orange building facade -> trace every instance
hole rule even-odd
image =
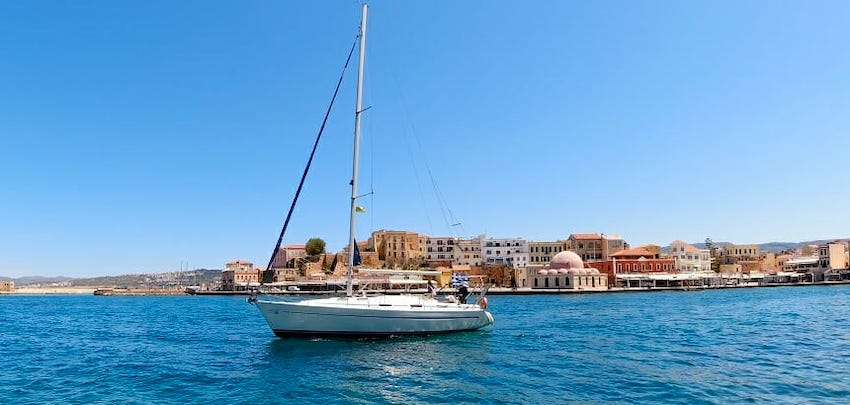
[[[609,285],[616,285],[616,274],[641,273],[673,273],[678,272],[675,268],[675,259],[670,259],[660,258],[660,255],[642,248],[637,248],[620,251],[611,255],[612,259],[604,261],[585,263],[596,269],[601,273],[608,273]]]

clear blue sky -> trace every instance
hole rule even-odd
[[[361,190],[375,189],[374,199],[365,199],[357,238],[365,240],[374,228],[406,229],[434,235],[474,235],[552,240],[577,232],[620,234],[632,243],[666,244],[675,239],[752,243],[850,236],[850,3],[844,1],[790,2],[762,1],[616,1],[570,2],[462,1],[416,2],[376,1],[370,7],[366,99]],[[85,276],[175,270],[183,260],[193,267],[221,268],[227,260],[240,258],[266,264],[359,19],[359,2],[197,1],[144,1],[0,1],[0,276],[53,275]],[[323,237],[334,251],[346,243],[355,75],[351,70],[330,121],[285,243],[302,243],[312,236]],[[459,226],[445,224],[425,168],[429,167]]]

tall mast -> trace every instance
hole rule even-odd
[[[368,7],[365,3],[362,6],[362,13],[360,29],[360,35],[359,58],[355,115],[355,122],[352,177],[351,182],[351,188],[350,227],[348,257],[348,273],[346,291],[347,296],[352,296],[353,271],[355,254],[355,236],[356,214],[357,189],[359,156],[359,143],[361,131],[362,95],[365,55],[367,11]]]

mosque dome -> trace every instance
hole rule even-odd
[[[549,265],[550,269],[579,269],[583,268],[583,263],[580,257],[576,253],[569,251],[562,251],[554,256],[551,261]]]

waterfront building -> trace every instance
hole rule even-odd
[[[719,273],[728,275],[729,274],[743,274],[744,272],[741,264],[736,263],[734,264],[721,264],[719,267]]]
[[[579,233],[570,235],[567,241],[567,249],[579,255],[584,262],[603,261],[609,260],[613,254],[622,250],[629,249],[628,243],[618,236],[607,235],[599,233]]]
[[[793,255],[789,253],[780,253],[778,254],[777,254],[775,259],[777,272],[782,271],[785,267],[786,261],[794,257],[793,256]]]
[[[547,265],[557,253],[567,250],[567,241],[528,241],[529,257],[529,265],[535,266],[536,265]]]
[[[710,251],[707,249],[699,249],[681,240],[677,240],[670,243],[669,250],[669,255],[674,261],[674,267],[678,272],[688,273],[711,272],[711,264]]]
[[[637,248],[620,251],[611,255],[612,257],[611,263],[615,268],[616,273],[641,273],[664,272],[670,272],[675,270],[675,259],[662,259],[659,255],[645,249]]]
[[[246,261],[236,260],[227,263],[221,275],[222,289],[228,291],[244,290],[254,286],[258,286],[261,279],[262,270],[253,268],[253,263]]]
[[[845,252],[845,243],[838,241],[822,244],[824,245],[819,245],[817,250],[818,254],[818,264],[820,268],[826,271],[846,269],[847,267]]]
[[[425,258],[425,254],[426,236],[408,231],[384,230],[380,230],[372,233],[368,245],[371,249],[377,252],[379,260],[386,261],[403,262],[409,259],[421,259]]]
[[[617,285],[617,279],[619,275],[637,273],[637,274],[648,273],[664,273],[675,272],[675,260],[671,258],[661,258],[659,255],[642,248],[634,248],[632,249],[622,250],[616,253],[612,254],[610,260],[587,262],[587,265],[597,269],[602,273],[608,274],[609,279],[608,284],[613,286]]]
[[[426,238],[426,250],[425,257],[431,267],[443,267],[450,266],[455,262],[457,255],[456,238],[450,237],[429,237]]]
[[[296,259],[303,258],[307,256],[305,245],[293,244],[279,248],[278,252],[275,256],[275,259],[272,264],[272,268],[298,267],[294,263],[289,263]]]
[[[503,264],[513,268],[519,268],[527,266],[529,261],[528,242],[521,238],[488,238],[482,240],[482,248],[484,264]]]
[[[760,263],[760,248],[754,244],[744,244],[742,245],[730,245],[724,246],[719,249],[719,258],[721,266],[739,264],[742,273],[747,274],[761,272]]]
[[[805,278],[809,281],[823,281],[828,278],[836,277],[840,277],[840,270],[847,269],[848,265],[845,252],[846,251],[844,242],[838,241],[825,244],[819,245],[812,249],[813,254],[806,256],[799,256],[788,259],[783,267],[785,271],[801,274],[806,274]]]
[[[785,264],[784,270],[788,272],[803,273],[809,273],[816,272],[819,268],[819,256],[799,256],[787,260]]]
[[[14,289],[14,282],[10,280],[6,280],[8,281],[0,281],[0,292],[12,292]]]
[[[648,251],[653,254],[659,256],[657,257],[662,257],[663,255],[661,246],[652,244],[644,244],[646,245],[641,245],[634,248],[642,249]]]
[[[777,259],[778,255],[772,252],[761,252],[760,257],[759,255],[760,268],[763,273],[774,274],[781,270],[781,267],[778,263]]]
[[[581,259],[576,253],[569,251],[562,251],[554,256],[549,264],[538,270],[531,276],[533,283],[531,288],[536,289],[560,289],[583,290],[608,290],[608,275],[601,273],[596,269],[585,265]]]
[[[455,265],[468,266],[479,266],[483,265],[483,259],[481,251],[482,246],[482,242],[485,238],[483,234],[477,237],[468,239],[462,238],[457,240],[455,250]]]

